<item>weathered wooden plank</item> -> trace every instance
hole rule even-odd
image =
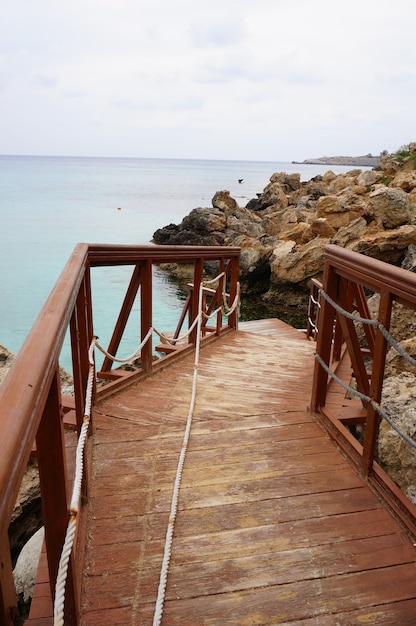
[[[202,563],[188,563],[172,564],[170,572],[170,583],[167,589],[167,600],[182,599],[265,587],[352,573],[401,564],[408,559],[407,546],[394,535],[348,541],[337,545],[336,553],[329,551],[321,546],[313,546],[250,556],[212,560],[207,559]],[[148,570],[142,579],[141,603],[151,600],[151,594],[156,593],[154,572]]]
[[[185,600],[177,599],[166,602],[164,612],[164,624],[236,624],[240,626],[283,624],[306,619],[312,616],[330,616],[336,625],[336,613],[357,610],[371,614],[370,608],[395,602],[400,602],[414,597],[414,577],[416,573],[416,565],[414,563],[373,570],[370,575],[366,571],[319,579],[298,581],[293,583],[213,595],[208,598],[202,596]],[[151,625],[152,606],[147,603],[141,613],[141,626]]]
[[[220,340],[225,352],[212,344],[201,352],[196,407],[182,480],[163,620],[163,624],[227,624],[332,623],[337,614],[362,616],[385,615],[403,614],[405,603],[416,596],[409,583],[415,572],[415,548],[380,503],[337,450],[308,411],[314,344],[301,339],[302,334],[292,329],[279,335],[281,324],[270,323],[270,335],[256,335],[250,332],[234,333]],[[194,357],[186,357],[179,363],[103,402],[95,410],[94,478],[92,485],[84,603],[82,623],[87,626],[104,623],[146,625],[152,622],[173,482],[188,409]]]
[[[334,626],[334,623],[341,625],[368,624],[379,626],[414,626],[416,619],[416,600],[406,600],[389,604],[374,605],[347,612],[337,612],[335,616],[332,614],[309,618],[305,620],[285,621],[283,626]]]

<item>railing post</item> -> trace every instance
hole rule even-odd
[[[130,282],[121,308],[117,322],[114,329],[113,334],[108,347],[108,352],[112,355],[116,355],[122,336],[127,324],[140,284],[140,280],[142,268],[141,264],[137,263],[134,268]],[[112,360],[106,356],[101,367],[101,371],[109,371],[112,366]]]
[[[368,396],[369,390],[369,386],[368,377],[361,350],[355,326],[354,321],[341,314],[338,316],[344,339],[347,346],[352,366],[353,371],[355,375],[358,391]],[[353,299],[350,284],[346,279],[341,278],[340,283],[338,300],[341,307],[350,314],[351,312]]]
[[[89,269],[87,269],[79,291],[70,324],[74,389],[77,423],[77,431],[80,432],[83,422],[85,405],[85,393],[87,386],[89,371],[89,359],[88,354],[93,332],[92,325],[92,316],[91,295],[89,275]]]
[[[59,373],[57,367],[50,389],[36,438],[42,503],[42,511],[45,530],[45,538],[52,600],[55,595],[55,586],[60,558],[68,524],[68,504],[66,456],[61,404]],[[79,615],[79,600],[76,585],[73,552],[70,557],[65,597],[65,625],[78,625]]]
[[[386,356],[388,345],[387,340],[377,327],[375,337],[371,383],[369,395],[378,405],[381,401]],[[363,450],[363,475],[368,476],[371,472],[377,444],[380,416],[370,402],[367,409],[367,414]],[[388,331],[390,324],[393,298],[391,293],[385,291],[380,293],[380,299],[378,320]]]
[[[317,354],[321,357],[325,364],[329,366],[331,358],[331,353],[333,338],[333,331],[335,315],[335,309],[325,298],[321,298],[321,308],[319,316],[319,323],[317,341]],[[311,411],[318,411],[319,407],[325,406],[328,380],[328,375],[321,365],[316,361],[314,367],[314,372],[311,402]],[[323,290],[335,301],[338,290],[338,278],[333,269],[326,261],[324,267],[323,286]]]
[[[142,265],[141,298],[141,341],[143,341],[152,325],[152,261],[148,259]],[[152,370],[152,337],[151,337],[143,347],[141,353],[141,366],[146,373]]]
[[[13,577],[12,566],[9,541],[6,529],[0,538],[0,624],[6,626],[16,626],[24,623],[20,618],[17,603],[16,594]]]
[[[239,258],[232,258],[229,262],[231,266],[230,271],[230,305],[232,306],[237,295],[237,285],[239,277]],[[236,330],[238,326],[238,306],[228,318],[228,326]]]
[[[194,264],[194,277],[193,284],[192,297],[190,309],[190,324],[194,321],[198,314],[198,309],[200,286],[202,282],[203,276],[203,270],[204,262],[203,258],[196,258]],[[189,343],[197,344],[196,343],[197,332],[196,327],[192,332],[189,337]]]

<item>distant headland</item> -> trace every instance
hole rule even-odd
[[[361,167],[378,167],[380,163],[380,157],[367,154],[368,155],[354,157],[350,156],[341,156],[310,158],[303,161],[292,161],[293,164],[311,164],[334,165],[356,166]]]

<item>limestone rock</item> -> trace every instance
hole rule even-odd
[[[395,228],[409,222],[410,216],[410,210],[406,194],[403,190],[398,188],[394,189],[387,187],[381,187],[369,193],[368,212],[373,215],[378,224],[381,228],[390,229]]]
[[[283,190],[281,184],[277,182],[270,182],[265,188],[263,192],[259,198],[257,202],[256,210],[260,211],[272,206],[276,208],[284,208],[288,206],[288,200],[287,196]]]
[[[384,419],[380,426],[379,445],[379,462],[392,479],[397,483],[413,502],[416,502],[416,475],[415,471],[416,461],[416,450],[409,445]],[[416,441],[416,377],[408,372],[404,372],[394,377],[385,380],[383,390],[383,408],[387,415],[397,426],[404,433]]]
[[[366,220],[362,217],[358,217],[346,226],[338,229],[332,237],[331,239],[331,243],[347,248],[353,248],[357,243],[361,241],[367,229],[367,225]]]
[[[416,188],[416,172],[413,170],[409,172],[401,172],[397,173],[393,180],[392,180],[390,184],[390,188],[399,188],[408,193],[412,191],[412,190]]]
[[[216,192],[212,200],[212,204],[214,208],[218,209],[224,212],[227,217],[230,214],[238,208],[238,205],[235,199],[230,196],[230,192],[227,190],[223,190],[225,191],[220,191]]]
[[[357,177],[357,184],[361,186],[366,187],[371,186],[381,181],[383,176],[380,171],[371,170],[367,170],[360,173]]]
[[[300,283],[306,279],[314,276],[319,272],[322,267],[322,262],[324,247],[329,241],[329,239],[317,237],[303,246],[296,246],[293,241],[280,242],[275,248],[271,259],[271,284]]]
[[[392,346],[389,350],[386,356],[386,363],[385,376],[387,377],[396,376],[406,371],[411,373],[416,377],[416,367],[406,359]],[[416,360],[416,336],[412,336],[397,343],[404,352],[415,360]],[[416,315],[415,320],[416,322]]]
[[[154,233],[153,238],[154,242],[158,244],[183,245],[222,245],[224,242],[224,232],[226,224],[226,217],[224,212],[216,208],[198,208],[192,210],[190,214],[184,218],[179,226],[172,224],[158,230]]]
[[[399,264],[403,258],[404,252],[408,246],[416,244],[416,226],[403,225],[399,228],[392,230],[376,231],[368,229],[362,233],[362,238],[349,247],[354,251],[394,264]]]
[[[319,198],[317,205],[317,211],[316,213],[318,218],[325,218],[330,226],[334,229],[338,229],[347,225],[358,217],[360,217],[360,212],[356,210],[350,210],[347,204],[342,202],[342,198],[332,195]]]

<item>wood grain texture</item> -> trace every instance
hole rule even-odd
[[[194,418],[183,474],[162,625],[249,625],[296,624],[325,626],[335,624],[409,624],[416,623],[415,546],[318,425],[309,411],[315,345],[300,332],[275,319],[242,327],[204,348],[198,369],[198,389]],[[188,410],[193,372],[193,355],[96,405],[91,489],[81,621],[84,626],[127,624],[146,626],[152,623],[174,478]]]

